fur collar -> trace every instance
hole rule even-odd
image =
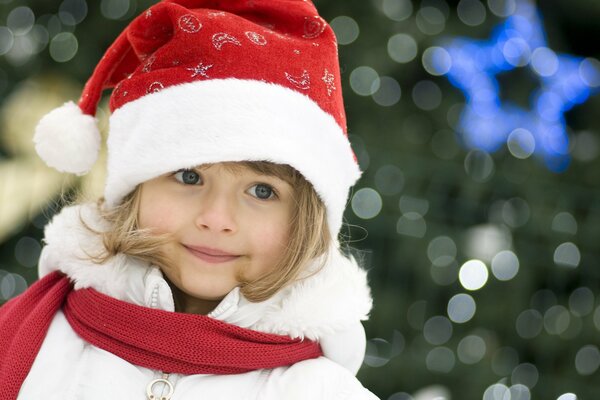
[[[266,301],[255,303],[247,301],[237,288],[231,291],[209,316],[240,326],[265,332],[280,334],[320,341],[325,355],[355,373],[361,365],[366,343],[361,321],[367,319],[372,306],[372,301],[366,273],[354,260],[346,257],[333,246],[325,256],[325,266],[319,273],[287,286]],[[99,254],[104,249],[100,236],[90,231],[82,224],[81,219],[94,230],[100,231],[110,229],[108,223],[99,217],[95,204],[88,204],[66,207],[45,227],[45,246],[40,258],[39,273],[41,277],[54,270],[60,270],[70,277],[76,289],[89,287],[121,300],[144,306],[174,311],[174,303],[171,291],[158,268],[124,255],[119,255],[102,264],[96,264],[89,259],[89,255]],[[316,263],[308,267],[307,272],[315,267]]]

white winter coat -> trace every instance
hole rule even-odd
[[[266,301],[258,303],[248,302],[235,287],[208,316],[216,319],[259,331],[319,340],[325,357],[300,362],[291,366],[232,375],[192,375],[170,374],[167,379],[175,386],[170,400],[223,399],[373,400],[378,398],[361,385],[355,375],[363,360],[366,342],[361,320],[366,320],[372,304],[365,271],[337,251],[332,251],[322,271],[315,275],[285,288]],[[79,338],[59,310],[54,318],[33,366],[20,391],[18,400],[144,400],[149,382],[162,377],[162,372],[136,366]],[[90,204],[64,208],[45,229],[45,245],[40,260],[40,278],[57,268],[67,274],[75,284],[75,289],[90,287],[109,296],[138,305],[174,312],[174,300],[169,287],[158,268],[123,255],[116,256],[101,266],[86,260],[85,254],[97,254],[102,245],[100,238],[83,227],[79,218],[80,213],[87,224],[96,229],[107,229],[106,224],[99,219],[94,206]],[[154,394],[167,394],[169,388],[163,382],[153,385]]]

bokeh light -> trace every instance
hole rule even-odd
[[[476,309],[476,305],[475,300],[471,296],[467,294],[462,293],[454,296],[449,300],[447,308],[447,312],[450,319],[451,320],[456,323],[464,323],[472,319],[475,313]]]
[[[449,319],[443,316],[434,316],[427,320],[424,325],[423,330],[423,336],[427,342],[433,345],[440,345],[444,344],[449,341],[452,336],[453,330],[452,324]]]
[[[529,309],[521,312],[516,320],[516,331],[520,337],[526,339],[530,339],[534,338],[539,335],[543,328],[544,319],[542,315],[539,311],[533,309]]]
[[[78,42],[76,37],[72,33],[66,32],[57,34],[51,41],[50,44],[50,55],[55,61],[60,63],[70,61],[76,54],[78,50]]]
[[[596,345],[587,345],[578,350],[575,359],[575,367],[578,373],[582,375],[591,375],[599,369],[600,365],[600,351]]]
[[[353,211],[359,218],[366,219],[370,219],[376,217],[380,212],[382,208],[382,199],[378,192],[371,188],[362,188],[357,191],[352,198],[351,206]]]
[[[491,269],[494,276],[499,280],[504,281],[508,281],[514,278],[517,274],[519,270],[519,261],[515,253],[509,250],[503,250],[495,255],[491,263]]]
[[[579,265],[581,257],[580,252],[576,244],[570,242],[566,242],[559,245],[556,249],[554,253],[554,262],[559,266],[573,268],[577,267]]]
[[[478,260],[469,260],[462,265],[459,272],[459,279],[461,284],[465,289],[474,291],[482,288],[486,284],[488,277],[488,271],[486,265],[482,261]]]
[[[413,11],[413,6],[411,0],[383,0],[382,8],[385,15],[389,18],[394,21],[403,21],[409,18]]]
[[[435,7],[427,6],[422,8],[417,12],[416,19],[416,23],[419,30],[423,33],[429,35],[435,35],[441,33],[445,28],[446,22],[446,18],[442,11]]]
[[[358,38],[360,31],[358,23],[352,18],[348,16],[339,16],[335,18],[330,22],[330,27],[334,30],[338,44],[343,45],[348,45],[354,42]]]
[[[354,92],[359,95],[364,96],[369,96],[374,94],[379,89],[378,84],[380,81],[379,76],[376,71],[372,68],[368,66],[362,66],[353,70],[350,75],[350,85]]]
[[[481,361],[485,357],[487,349],[487,346],[483,338],[477,335],[469,335],[462,339],[459,343],[457,349],[457,354],[460,361],[465,364],[475,364]]]
[[[407,63],[415,59],[417,55],[418,48],[416,40],[410,34],[399,33],[391,37],[388,41],[387,48],[388,54],[391,59],[399,63]]]
[[[378,105],[386,107],[390,107],[396,104],[400,101],[402,91],[398,81],[391,77],[383,76],[372,82],[372,84],[375,88],[372,95],[373,99]]]
[[[457,9],[457,13],[460,20],[465,24],[469,26],[476,26],[480,25],[485,22],[486,16],[486,9],[484,5],[478,0],[461,0],[458,4]]]

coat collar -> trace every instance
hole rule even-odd
[[[260,331],[319,341],[326,357],[330,358],[355,373],[362,363],[366,344],[364,332],[360,321],[367,319],[372,306],[372,300],[365,270],[359,267],[355,260],[347,258],[334,246],[323,258],[308,266],[307,273],[324,261],[324,267],[316,274],[287,286],[266,301],[254,303],[244,298],[238,288],[233,289],[208,316],[243,327]],[[99,217],[95,203],[65,207],[45,228],[45,245],[40,258],[39,271],[40,278],[55,270],[59,270],[69,276],[77,289],[90,287],[109,296],[138,305],[170,311],[174,311],[173,295],[159,268],[122,254],[113,257],[103,264],[95,264],[88,255],[99,254],[104,248],[100,236],[89,230],[82,222],[96,231],[111,229],[108,223]]]

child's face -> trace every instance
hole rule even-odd
[[[172,239],[163,249],[171,262],[171,266],[163,268],[163,272],[171,283],[177,286],[189,300],[219,300],[240,283],[236,278],[236,272],[243,270],[246,278],[251,280],[271,271],[284,254],[288,238],[293,205],[292,188],[288,183],[276,177],[261,175],[244,166],[233,171],[218,163],[189,170],[182,170],[164,175],[142,184],[139,214],[139,228],[151,228],[153,232],[172,234]],[[227,253],[232,256],[214,255],[218,253]]]

